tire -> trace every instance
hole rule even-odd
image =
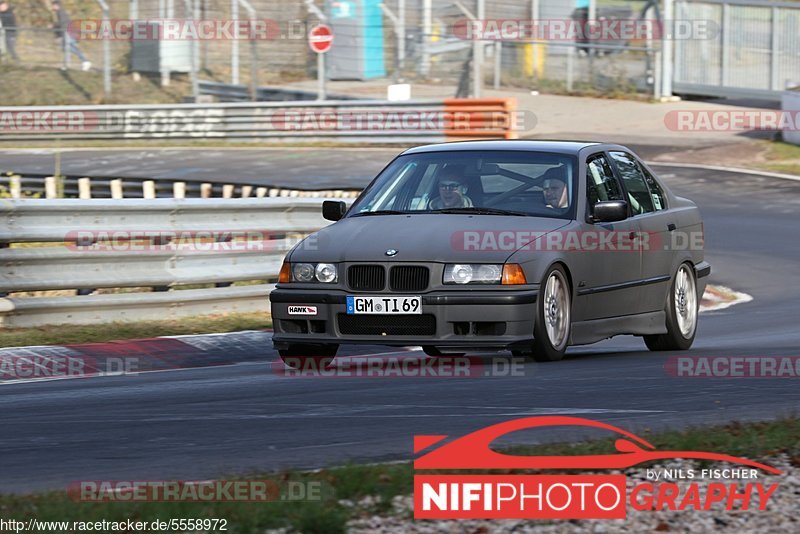
[[[697,294],[697,286],[695,272],[693,266],[688,263],[683,263],[678,269],[673,279],[666,301],[666,320],[667,334],[645,335],[643,340],[650,351],[687,350],[692,346],[696,333],[700,298]]]
[[[537,312],[534,324],[534,341],[530,352],[522,350],[511,351],[514,356],[532,357],[535,361],[542,362],[558,361],[563,359],[568,345],[571,332],[571,313],[572,299],[571,290],[566,273],[563,267],[555,264],[547,273],[543,279],[539,297],[537,301]]]
[[[422,346],[422,349],[425,354],[431,357],[443,357],[441,356],[450,357],[461,357],[465,355],[465,353],[443,353],[433,346]]]
[[[292,344],[286,349],[282,349],[278,351],[280,357],[283,361],[285,365],[293,369],[299,369],[320,370],[329,367],[336,355],[339,346],[335,344],[314,345],[312,344]]]

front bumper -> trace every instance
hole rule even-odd
[[[428,316],[426,323],[429,328],[423,335],[406,332],[403,325],[406,317],[409,324],[417,322],[420,316],[402,316],[346,315],[346,295],[359,294],[333,289],[274,289],[270,296],[274,327],[273,342],[276,349],[284,349],[295,343],[330,344],[373,344],[395,346],[433,345],[442,350],[464,348],[504,349],[528,347],[532,344],[538,287],[524,289],[499,291],[438,291],[422,294],[422,315]],[[368,333],[353,333],[354,324],[358,324],[360,318],[372,325],[372,331],[385,320],[387,330]],[[289,306],[309,306],[317,308],[314,315],[289,314]],[[397,293],[364,293],[364,295],[401,296]],[[341,321],[347,321],[350,325],[343,325]],[[345,319],[340,320],[340,315],[345,315]]]

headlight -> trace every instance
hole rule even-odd
[[[336,282],[337,278],[337,270],[334,264],[321,263],[316,266],[315,270],[315,274],[316,278],[319,282],[326,283],[331,283]]]
[[[324,263],[315,264],[311,263],[295,263],[291,265],[292,281],[304,283],[309,283],[317,281],[323,283],[335,283],[338,278],[336,264]]]
[[[487,264],[449,264],[445,266],[443,281],[444,284],[500,284],[503,270],[503,265]]]
[[[314,273],[315,269],[314,265],[305,263],[298,263],[293,265],[293,269],[292,270],[295,281],[300,282],[311,282],[314,278]]]

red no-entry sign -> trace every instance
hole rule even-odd
[[[312,50],[317,53],[324,53],[330,50],[333,40],[333,33],[331,28],[327,25],[323,24],[319,24],[311,29],[309,33],[309,44]]]

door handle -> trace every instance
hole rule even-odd
[[[672,223],[670,223],[667,225],[668,231],[672,232],[672,231],[676,230],[676,225]]]

